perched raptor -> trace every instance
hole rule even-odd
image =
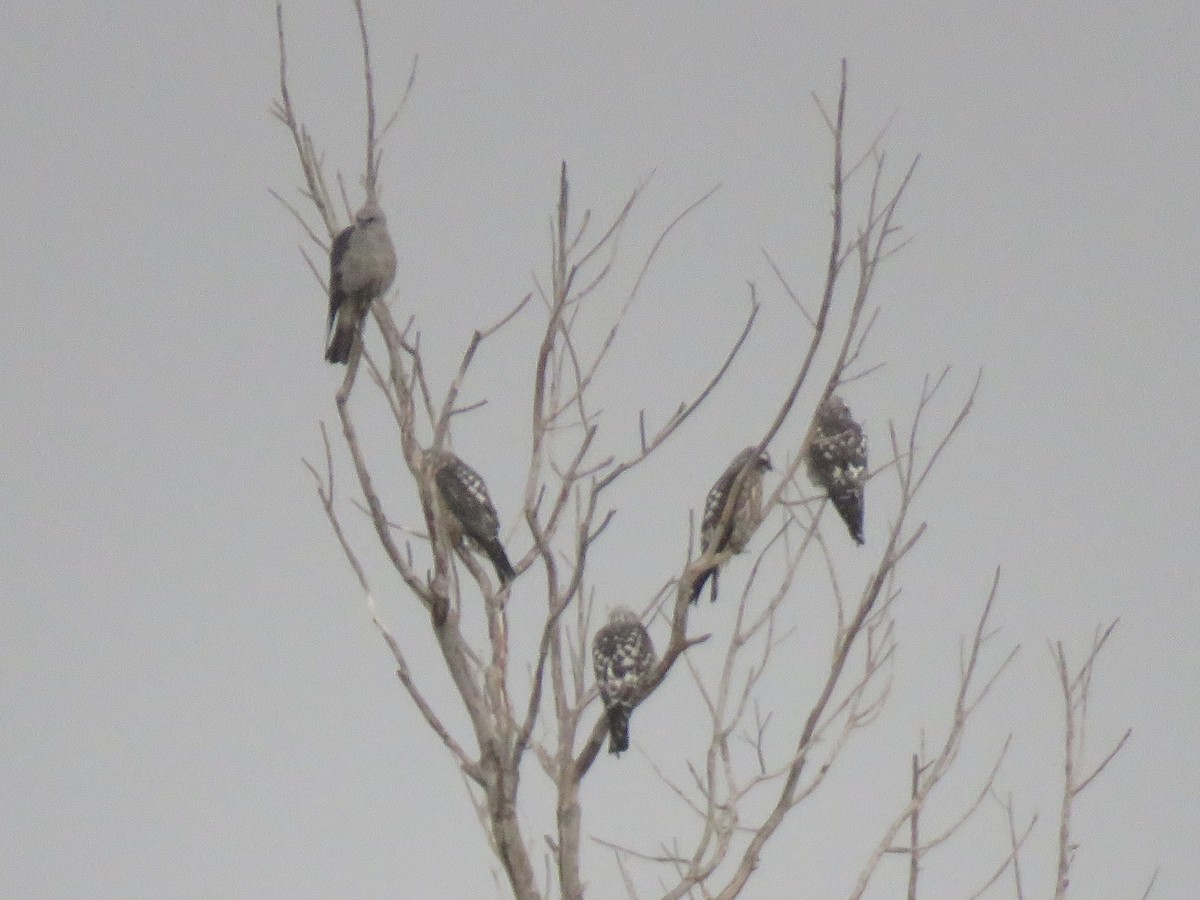
[[[356,338],[360,335],[363,321],[373,300],[383,295],[391,285],[395,274],[396,260],[393,244],[388,233],[385,215],[376,202],[370,199],[356,214],[354,223],[338,234],[331,247],[330,266],[328,330],[331,334],[325,355],[326,360],[332,363],[347,363]]]
[[[609,753],[619,754],[629,748],[629,722],[633,709],[642,698],[645,681],[655,666],[656,656],[649,636],[636,613],[624,606],[611,610],[609,622],[598,630],[593,641],[593,665],[600,695],[604,704],[609,727]]]
[[[867,473],[867,440],[862,428],[853,418],[845,403],[837,395],[830,395],[829,399],[821,406],[816,415],[816,426],[808,449],[807,462],[809,475],[813,482],[826,491],[835,508],[845,523],[852,538],[861,546],[864,542],[864,484]]]
[[[709,491],[702,516],[700,541],[702,554],[710,551],[740,553],[745,549],[762,520],[763,480],[764,473],[772,468],[768,453],[749,446],[736,456]],[[707,579],[712,576],[711,600],[715,601],[717,592],[717,565],[701,573],[692,586],[691,602],[696,602]]]
[[[449,538],[456,544],[464,538],[468,544],[485,553],[492,563],[502,586],[512,583],[516,575],[498,537],[499,527],[498,516],[482,477],[454,454],[442,449],[436,453],[430,463]]]

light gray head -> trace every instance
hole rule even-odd
[[[640,616],[630,608],[625,606],[618,606],[610,610],[609,617],[609,623],[619,623],[623,622],[630,623],[640,623]]]
[[[357,227],[364,228],[372,226],[376,224],[386,226],[386,217],[382,209],[374,199],[368,199],[366,203],[359,209],[355,215],[355,223]]]

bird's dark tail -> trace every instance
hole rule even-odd
[[[349,359],[357,329],[353,324],[339,323],[331,339],[325,354],[325,358],[327,362],[346,364]]]
[[[606,709],[609,726],[609,753],[618,754],[629,749],[629,723],[632,710],[623,704],[615,703]]]
[[[830,498],[835,508],[844,522],[851,536],[857,544],[861,545],[865,543],[863,526],[864,516],[863,499],[860,490],[851,490],[830,494]]]
[[[515,580],[516,574],[510,562],[502,545],[498,540],[494,539],[484,544],[484,550],[491,561],[502,586],[510,584]]]
[[[705,584],[711,578],[710,602],[715,602],[717,598],[718,572],[718,568],[714,567],[707,570],[698,577],[693,585],[690,600],[691,603],[696,603],[703,590]]]

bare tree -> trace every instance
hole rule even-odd
[[[619,453],[593,391],[659,248],[708,194],[664,225],[627,288],[615,287],[616,247],[645,186],[635,188],[612,220],[601,226],[575,211],[566,163],[559,173],[548,271],[496,321],[473,331],[450,384],[436,386],[427,371],[414,318],[399,326],[384,298],[371,308],[383,351],[352,356],[335,401],[343,439],[356,479],[356,504],[369,519],[384,557],[429,618],[428,633],[456,690],[453,699],[430,696],[377,609],[361,549],[348,538],[334,484],[334,450],[324,426],[325,460],[309,467],[325,513],[391,652],[404,690],[463,775],[487,839],[516,898],[587,895],[581,786],[598,759],[608,728],[588,659],[598,624],[589,566],[592,549],[614,520],[613,487],[653,457],[684,452],[675,439],[687,421],[703,416],[714,389],[739,360],[761,309],[753,283],[740,331],[697,391],[657,424],[640,412],[633,450]],[[663,588],[643,605],[642,619],[659,632],[656,661],[637,683],[636,705],[670,679],[691,678],[708,731],[703,745],[682,751],[692,761],[682,782],[651,760],[662,784],[691,812],[692,823],[649,849],[606,839],[628,896],[641,896],[648,877],[657,896],[733,898],[742,894],[783,823],[821,790],[851,741],[874,725],[892,686],[899,570],[925,534],[913,504],[972,409],[980,378],[948,404],[949,369],[925,380],[908,421],[887,424],[887,445],[867,476],[869,490],[893,482],[888,528],[855,553],[874,554],[864,576],[845,577],[820,525],[828,501],[799,475],[816,427],[813,414],[839,390],[874,373],[865,349],[879,312],[871,292],[884,261],[904,246],[897,214],[918,160],[890,176],[881,133],[853,155],[848,150],[846,64],[832,106],[817,101],[831,144],[831,230],[823,282],[813,290],[794,287],[768,255],[780,294],[807,331],[807,342],[779,383],[775,412],[747,459],[775,449],[777,479],[762,499],[764,522],[751,545],[750,569],[727,632],[697,633],[691,601],[698,579],[729,560],[731,550],[715,540],[676,570],[657,573]],[[473,408],[459,400],[480,346],[516,319],[538,312],[540,337],[528,351],[535,375],[529,400],[530,440],[519,536],[509,541],[512,564],[492,547],[498,579],[463,542],[463,512],[450,516],[436,470],[454,442],[455,424]],[[989,773],[937,834],[924,834],[922,816],[960,756],[964,733],[1018,650],[993,648],[998,571],[961,655],[956,688],[940,735],[912,753],[907,801],[892,812],[848,887],[850,897],[861,897],[889,855],[907,860],[909,898],[918,898],[923,857],[952,838],[993,796],[1007,815],[993,875],[979,886],[977,897],[1011,873],[1014,896],[1025,897],[1019,861],[1037,819],[1018,829],[1011,799],[1001,800],[996,783],[1009,743],[998,746]],[[774,731],[765,686],[772,677],[795,677],[779,647],[788,636],[786,611],[803,581],[804,593],[823,592],[835,622],[822,675],[794,697],[795,731]],[[389,461],[368,459],[349,400],[361,365],[395,430],[405,468],[416,489],[424,531],[401,530],[375,476]],[[1057,897],[1065,895],[1071,859],[1071,804],[1125,744],[1128,734],[1088,773],[1082,773],[1082,733],[1091,673],[1111,625],[1073,676],[1060,644],[1055,649],[1065,701],[1066,771],[1061,816]],[[301,199],[316,211],[318,228],[297,205],[279,197],[322,251],[338,230],[338,216],[313,138],[297,116],[289,91],[282,5],[277,6],[281,95],[274,111],[293,137],[302,173]],[[361,0],[353,0],[361,39],[366,112],[364,194],[377,198],[383,139],[408,98],[404,89],[395,112],[378,128],[368,33]],[[538,632],[527,657],[512,654],[508,606],[514,573],[519,591],[541,595]],[[527,833],[521,776],[540,770],[554,798],[546,834]],[[581,340],[584,310],[608,316],[599,341]],[[693,649],[703,643],[715,665],[696,666]],[[551,863],[541,875],[538,858],[543,837]],[[477,500],[487,494],[469,466]],[[305,256],[319,282],[322,270]]]
[[[1063,794],[1060,809],[1057,876],[1054,897],[1059,900],[1066,897],[1071,867],[1076,847],[1071,836],[1071,819],[1076,799],[1085,791],[1120,751],[1132,734],[1131,729],[1126,731],[1097,764],[1085,773],[1085,730],[1091,682],[1097,657],[1116,627],[1116,620],[1102,630],[1098,629],[1090,651],[1075,673],[1071,672],[1062,642],[1056,642],[1051,649],[1057,666],[1064,704],[1065,734]]]

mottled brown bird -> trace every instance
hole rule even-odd
[[[485,554],[491,561],[502,586],[509,584],[515,579],[516,574],[498,537],[499,519],[483,479],[479,474],[450,451],[442,450],[435,453],[431,467],[448,535],[455,544],[465,538],[468,544]]]
[[[701,524],[701,553],[729,551],[734,554],[743,552],[763,519],[763,474],[772,468],[769,456],[755,447],[748,447],[738,454],[712,487],[707,496]],[[702,573],[693,584],[691,602],[696,602],[708,577],[712,578],[711,600],[716,601],[719,565],[714,565]]]
[[[618,754],[629,748],[629,722],[633,710],[642,698],[646,680],[653,670],[656,662],[656,655],[649,636],[638,615],[626,607],[617,607],[611,611],[609,622],[598,630],[593,641],[593,665],[600,695],[605,707],[609,728],[609,753]]]
[[[867,441],[863,429],[853,418],[845,403],[836,395],[831,395],[818,411],[815,418],[816,426],[808,449],[807,462],[810,479],[826,492],[845,524],[852,538],[861,546],[864,542],[864,488],[867,472]]]

